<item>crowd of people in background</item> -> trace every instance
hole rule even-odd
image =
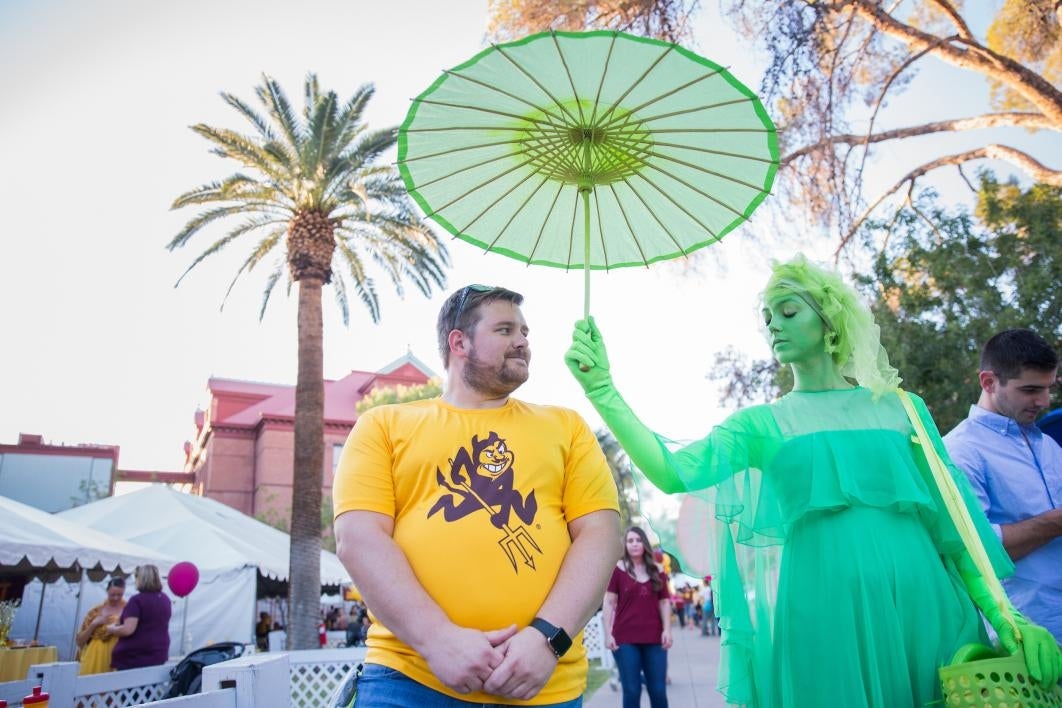
[[[326,632],[345,632],[345,647],[364,646],[371,622],[368,611],[364,603],[358,600],[354,600],[349,603],[349,609],[345,614],[342,607],[332,606],[325,614],[323,611],[323,624]]]
[[[676,622],[681,628],[692,629],[700,629],[702,636],[710,636],[719,635],[718,622],[715,615],[714,596],[711,586],[711,575],[704,577],[703,581],[695,583],[685,582],[674,590],[672,597],[672,606]]]
[[[321,647],[330,646],[342,646],[347,647],[364,646],[371,622],[365,603],[359,600],[351,600],[339,605],[329,605],[321,609],[318,630]],[[260,611],[255,630],[256,644],[259,652],[269,651],[269,633],[284,630],[284,624],[273,618],[269,611]],[[338,640],[328,634],[342,632],[344,639]]]

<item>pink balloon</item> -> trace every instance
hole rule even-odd
[[[199,577],[199,573],[197,567],[191,562],[184,561],[176,564],[171,568],[167,578],[167,582],[170,589],[176,597],[184,597],[192,592],[198,583]]]

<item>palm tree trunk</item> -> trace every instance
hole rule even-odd
[[[291,522],[291,538],[289,572],[289,610],[288,649],[311,649],[319,647],[317,629],[320,619],[320,567],[323,464],[323,417],[324,411],[323,368],[322,279],[310,276],[299,279],[298,326],[298,372],[295,397],[294,462]]]

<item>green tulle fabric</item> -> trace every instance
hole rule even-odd
[[[878,706],[919,706],[940,698],[937,670],[966,642],[986,641],[983,625],[960,580],[951,557],[963,551],[963,543],[945,509],[898,396],[860,389],[791,393],[774,403],[740,410],[700,441],[671,453],[659,437],[667,462],[689,491],[708,500],[717,521],[708,568],[717,569],[717,606],[723,633],[719,686],[730,703],[764,707]],[[1013,573],[1013,566],[980,509],[964,475],[950,467],[998,575]],[[923,401],[912,397],[942,459],[949,459]]]

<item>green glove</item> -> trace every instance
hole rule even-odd
[[[608,359],[602,336],[592,317],[576,322],[571,345],[565,356],[566,364],[590,401],[633,462],[655,486],[668,493],[687,491],[669,461],[667,451],[654,433],[641,422],[613,385]],[[583,371],[580,365],[586,365],[589,370]]]
[[[613,386],[608,358],[604,343],[593,317],[576,322],[571,346],[565,356],[566,365],[589,398],[594,393]],[[581,370],[583,365],[587,367],[586,371]]]
[[[1021,644],[1023,645],[1027,666],[1033,679],[1040,681],[1043,688],[1049,688],[1057,684],[1062,676],[1062,650],[1052,634],[1045,628],[1031,622],[1015,610],[1015,618],[1021,634]]]
[[[998,605],[988,584],[977,570],[971,557],[965,551],[955,558],[957,568],[969,595],[998,635],[1002,647],[1012,654],[1017,652],[1020,643],[1024,651],[1026,665],[1032,678],[1046,688],[1058,683],[1062,675],[1062,653],[1057,642],[1048,630],[1030,622],[1014,608],[1005,597],[1005,603],[1015,621],[1020,635],[1020,641],[1016,637],[1013,627],[1007,620],[1003,609]]]

